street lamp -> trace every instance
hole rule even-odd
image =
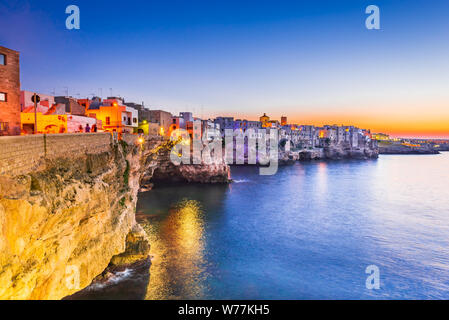
[[[35,93],[34,93],[31,99],[34,104],[34,134],[37,134],[37,103],[41,102],[40,101],[40,96],[39,96]]]

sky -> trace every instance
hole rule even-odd
[[[111,95],[124,97],[127,101],[144,102],[147,107],[167,110],[175,114],[185,110],[203,118],[225,116],[255,120],[265,112],[274,120],[286,115],[290,123],[323,125],[328,124],[353,125],[402,137],[432,137],[449,138],[449,1],[357,1],[313,1],[215,0],[105,1],[45,1],[1,0],[0,5],[0,45],[19,51],[21,55],[21,89],[42,93],[83,97],[97,95],[104,97]],[[365,8],[372,3],[380,8],[380,30],[367,30]],[[80,30],[66,30],[66,7],[73,4],[80,8]]]

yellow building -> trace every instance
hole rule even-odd
[[[262,116],[259,118],[261,123],[262,123],[262,127],[271,127],[270,121],[270,117],[265,114],[267,113],[264,113],[263,116]]]
[[[67,115],[44,115],[41,113],[36,113],[37,127],[37,133],[67,133]],[[34,131],[35,117],[35,113],[21,113],[21,130],[22,134],[32,134]]]
[[[87,123],[91,129],[95,124],[98,128],[99,124],[96,119],[86,117],[67,114],[59,115],[47,115],[40,112],[36,113],[37,133],[43,134],[58,133],[72,133],[85,132]],[[21,112],[21,134],[33,134],[34,132],[35,117],[34,113]]]
[[[86,112],[89,117],[103,121],[102,122],[102,126],[104,131],[113,132],[118,132],[120,135],[124,130],[124,126],[122,117],[122,113],[126,111],[126,107],[118,104],[118,102],[114,101],[113,102],[95,105],[93,104],[90,105]]]
[[[145,120],[139,124],[138,131],[138,133],[142,133],[145,135],[159,135],[163,136],[164,135],[164,131],[163,127],[160,127],[158,123],[152,123]]]
[[[388,134],[380,133],[375,133],[373,134],[372,135],[372,139],[380,141],[386,141],[391,140],[389,135]]]

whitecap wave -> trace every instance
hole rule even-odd
[[[244,179],[236,179],[238,180],[233,180],[233,183],[245,183],[250,182],[250,180]]]
[[[102,289],[108,286],[116,284],[128,278],[133,274],[133,270],[128,268],[125,269],[125,270],[113,273],[106,281],[103,281],[91,284],[88,289],[91,290],[97,290]]]

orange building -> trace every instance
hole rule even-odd
[[[281,119],[281,126],[286,126],[287,124],[287,117],[286,116],[282,116]]]
[[[270,117],[265,114],[267,113],[264,113],[259,119],[262,124],[263,129],[264,128],[269,127],[271,127],[270,121]]]
[[[134,129],[138,127],[137,111],[124,105],[119,99],[106,99],[102,101],[99,99],[93,100],[81,99],[78,100],[81,105],[86,106],[86,112],[87,116],[101,121],[103,130],[108,132],[129,133],[133,133]]]

